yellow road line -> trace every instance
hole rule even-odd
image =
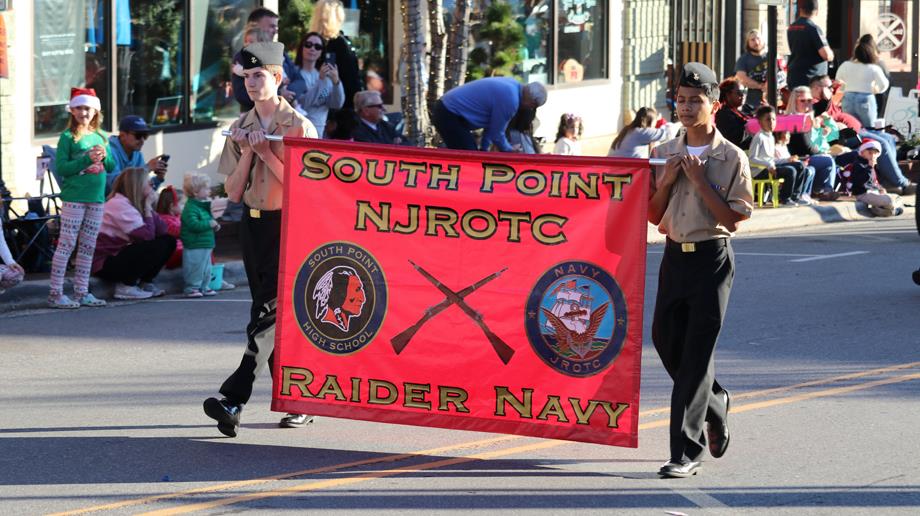
[[[853,373],[795,384],[788,386],[746,392],[731,396],[734,401],[764,396],[809,387],[824,385],[841,381],[876,375],[908,369],[920,367],[920,362],[913,362]],[[647,411],[646,415],[655,415],[669,412],[669,407],[665,407]]]
[[[146,504],[172,498],[252,486],[267,482],[315,474],[332,472],[338,470],[389,462],[394,462],[420,455],[432,455],[461,449],[487,446],[521,438],[513,435],[504,435],[498,437],[462,443],[408,453],[389,455],[316,468],[221,484],[128,500],[52,514],[48,516],[69,516],[107,510],[119,509],[130,506]]]
[[[521,436],[505,435],[497,437],[407,453],[389,455],[310,469],[191,489],[100,505],[52,514],[51,516],[68,516],[148,504],[164,500],[253,486],[264,483],[370,465],[401,461],[416,456],[432,455],[469,448],[483,447],[521,439]],[[733,399],[741,399],[787,391],[804,387],[813,386],[911,368],[920,366],[920,362],[913,362],[797,384],[790,386],[739,394]],[[877,382],[816,392],[794,397],[796,401],[852,391],[892,382],[882,380]],[[665,419],[639,424],[639,430],[645,430],[667,426],[669,420]],[[669,407],[640,411],[639,418],[669,412]],[[784,400],[794,398],[782,398],[766,401],[764,407],[793,402]],[[445,460],[460,460],[464,462],[479,460],[476,455]],[[556,443],[540,447],[556,446],[569,441],[546,440],[540,444]],[[732,413],[746,411],[745,407],[760,404],[751,404],[733,407]],[[904,379],[895,381],[906,381],[915,378],[895,377]],[[498,451],[514,450],[517,448],[506,448]]]
[[[337,487],[408,473],[456,465],[479,460],[484,460],[549,448],[572,443],[568,441],[549,440],[526,445],[429,462],[421,464],[368,473],[356,476],[315,481],[265,492],[254,493],[143,513],[146,516],[169,516],[210,509],[254,500]],[[858,391],[879,386],[920,379],[920,372],[859,384],[812,392],[795,396],[742,405],[732,409],[733,414],[811,399]],[[641,430],[667,426],[669,422],[665,419],[646,423],[639,426]]]

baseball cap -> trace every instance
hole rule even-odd
[[[143,118],[137,115],[127,115],[120,120],[119,125],[119,131],[139,133],[150,133],[151,129]]]

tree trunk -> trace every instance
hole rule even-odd
[[[449,90],[463,84],[465,80],[468,55],[468,45],[470,29],[470,22],[471,0],[457,0],[453,21],[449,28],[447,39],[447,70],[444,89]]]
[[[408,0],[402,4],[402,13],[404,32],[402,54],[404,65],[404,74],[402,78],[402,107],[405,119],[406,136],[418,146],[425,146],[425,129],[428,125],[428,113],[426,99],[427,81],[425,75],[425,29],[423,22],[424,4],[422,0]]]
[[[446,48],[445,43],[446,38],[442,0],[428,0],[429,35],[430,41],[430,58],[427,101],[429,113],[432,113],[436,102],[444,93]]]

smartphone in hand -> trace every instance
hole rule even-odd
[[[324,62],[331,65],[336,65],[336,54],[333,52],[326,52],[324,58]]]

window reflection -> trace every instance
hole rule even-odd
[[[557,75],[559,83],[569,83],[606,77],[606,39],[605,35],[606,19],[606,2],[594,0],[560,0],[557,21]]]
[[[863,0],[860,5],[860,34],[871,34],[875,37],[880,53],[879,58],[888,72],[910,72],[912,68],[912,59],[911,50],[913,46],[912,36],[913,2],[909,0]]]

